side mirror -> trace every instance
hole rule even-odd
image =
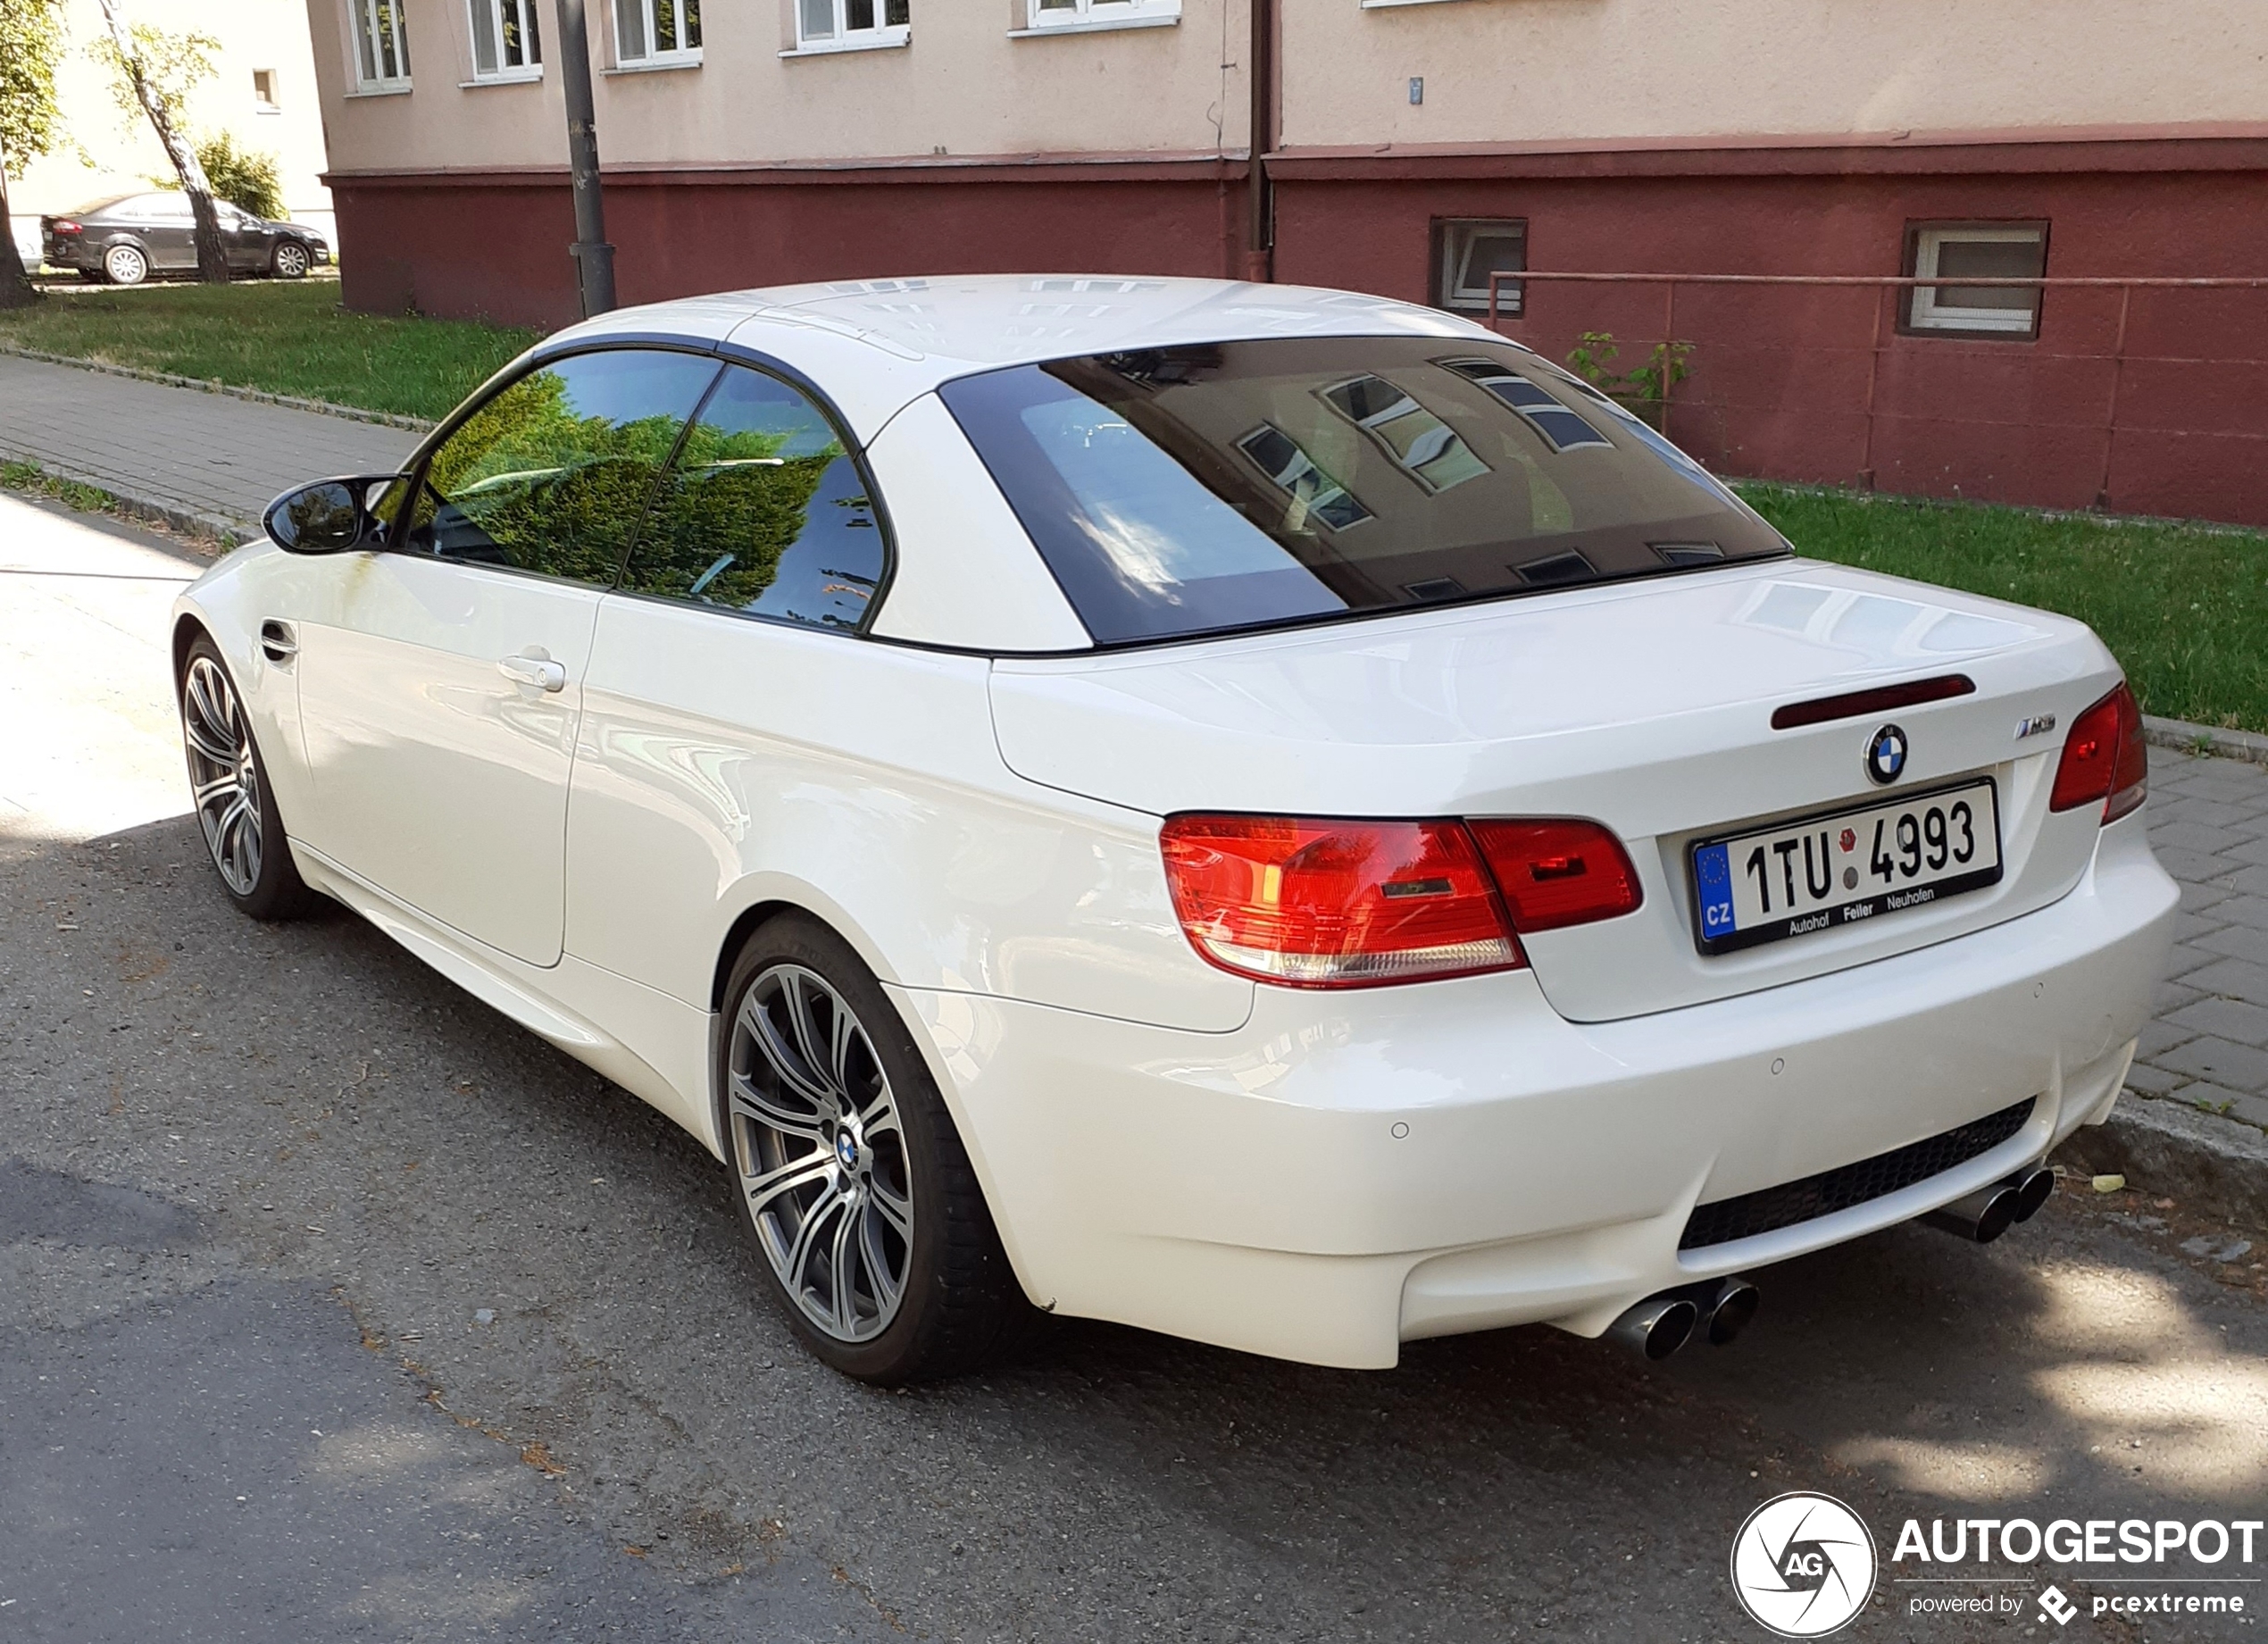
[[[284,494],[271,504],[262,521],[268,538],[285,551],[304,554],[337,553],[374,544],[379,534],[367,501],[375,488],[392,482],[395,475],[321,480]]]

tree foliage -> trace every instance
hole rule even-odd
[[[54,70],[64,48],[65,37],[61,0],[0,0],[0,307],[17,306],[35,297],[8,225],[7,181],[10,171],[51,150],[61,133],[62,122],[54,89]]]
[[[130,124],[154,116],[151,104],[177,129],[185,128],[188,99],[197,85],[214,73],[213,58],[221,46],[214,37],[193,31],[178,33],[138,21],[124,24],[122,30],[105,35],[90,43],[89,52],[111,71],[113,96]]]
[[[54,71],[67,44],[61,0],[0,0],[0,175],[50,151],[62,132],[62,122],[54,88]]]

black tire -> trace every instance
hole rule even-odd
[[[304,883],[296,867],[262,756],[227,663],[209,636],[200,632],[185,650],[176,689],[195,814],[224,893],[246,915],[267,922],[304,917],[320,908],[321,898]],[[234,789],[199,799],[200,788],[218,780],[223,738],[235,746]],[[256,820],[248,854],[242,822]],[[216,701],[215,680],[226,691],[226,702]]]
[[[269,271],[275,277],[287,280],[305,279],[313,262],[312,254],[304,245],[296,240],[279,241],[271,254]]]
[[[773,1298],[806,1348],[828,1365],[854,1379],[885,1386],[953,1376],[976,1368],[1012,1348],[1036,1315],[1011,1270],[977,1179],[945,1104],[901,1017],[867,967],[837,934],[806,914],[787,914],[767,922],[750,937],[729,975],[713,1077],[740,1223],[755,1240]],[[761,1216],[747,1185],[751,1178],[807,1162],[854,1189],[850,1170],[838,1172],[823,1117],[817,1135],[798,1139],[766,1124],[733,1092],[775,1077],[744,1022],[743,1008],[769,1009],[779,1022],[782,979],[817,979],[848,1011],[884,1086],[861,1074],[840,1081],[864,1093],[846,1106],[856,1109],[875,1090],[874,1106],[894,1103],[897,1133],[862,1134],[848,1151],[867,1154],[876,1182],[895,1171],[911,1202],[911,1239],[900,1248],[871,1209],[859,1210],[854,1195],[812,1182],[813,1206],[833,1203],[859,1236],[854,1248],[871,1272],[867,1229],[882,1229],[888,1250],[875,1247],[886,1265],[902,1247],[905,1275],[893,1312],[872,1335],[856,1340],[815,1319],[818,1306],[855,1314],[857,1301],[842,1305],[789,1290],[776,1247],[789,1236],[782,1206],[821,1223],[827,1214],[798,1206],[796,1194],[777,1194]],[[867,1067],[863,1051],[845,1055],[846,1065]],[[811,1152],[780,1152],[780,1144],[801,1141]],[[823,1100],[806,1104],[816,1115],[827,1112]],[[881,1292],[875,1283],[858,1303]]]

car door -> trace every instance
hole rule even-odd
[[[216,202],[216,209],[229,266],[238,272],[257,272],[266,270],[271,235],[263,221],[230,204]]]
[[[193,213],[185,193],[162,193],[143,196],[133,204],[132,231],[142,240],[153,271],[175,272],[196,268]]]
[[[885,572],[884,533],[861,465],[824,412],[795,387],[763,372],[729,365],[700,413],[641,530],[620,589],[605,599],[589,671],[569,823],[568,928],[574,956],[690,1003],[705,1003],[717,934],[707,923],[741,861],[777,857],[783,837],[821,834],[851,862],[878,819],[902,815],[902,801],[846,799],[863,786],[845,729],[881,700],[935,706],[940,671],[967,674],[982,722],[982,663],[863,643],[855,638]],[[924,733],[921,712],[894,714],[879,733],[918,740]]]
[[[365,882],[483,945],[534,965],[554,964],[561,953],[563,837],[570,772],[595,617],[685,422],[719,368],[708,355],[623,347],[566,356],[517,377],[454,422],[388,504],[393,547],[338,557],[329,605],[298,632],[301,707],[314,807],[304,842]]]

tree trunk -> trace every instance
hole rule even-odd
[[[15,243],[7,200],[5,155],[0,153],[0,309],[25,306],[39,300],[39,293],[32,287]]]
[[[163,102],[147,81],[129,36],[112,0],[100,0],[105,20],[136,95],[174,167],[192,207],[199,280],[210,283],[227,283],[231,277],[209,181],[192,146],[173,123]]]

